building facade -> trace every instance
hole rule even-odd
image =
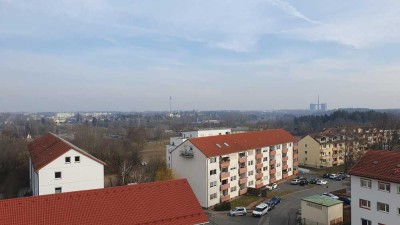
[[[372,225],[376,224],[383,225],[399,224],[400,218],[400,152],[390,151],[377,151],[369,150],[350,171],[351,177],[351,224],[356,225]]]
[[[272,183],[298,173],[298,168],[297,139],[286,131],[281,129],[242,133],[196,138],[188,139],[173,150],[171,152],[171,157],[170,164],[173,171],[178,177],[187,178],[194,192],[202,207],[209,207],[247,193],[247,187],[257,188],[261,188],[270,183]]]
[[[301,212],[302,224],[313,225],[336,225],[343,224],[343,202],[338,200],[333,199],[327,196],[314,195],[301,199]]]
[[[42,195],[58,193],[104,188],[104,167],[105,163],[63,139],[51,133],[47,134],[31,142],[28,146],[30,154],[29,164],[30,170],[30,184],[33,195]]]

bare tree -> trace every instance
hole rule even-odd
[[[146,167],[147,166],[145,166],[138,165],[134,167],[129,174],[129,181],[133,183],[143,183],[151,181],[152,179],[151,175]]]

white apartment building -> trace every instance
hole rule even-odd
[[[51,133],[48,133],[43,136],[32,141],[28,146],[30,154],[29,164],[30,170],[30,184],[33,195],[41,195],[58,193],[93,189],[104,188],[104,167],[105,163],[63,139]]]
[[[370,149],[350,171],[351,177],[351,200],[351,215],[352,225],[390,225],[399,224],[400,218],[400,152],[394,151],[386,151],[382,150],[378,151]]]
[[[174,149],[185,141],[190,138],[194,138],[212,136],[222,135],[231,134],[231,129],[204,129],[206,130],[202,130],[192,131],[182,132],[182,135],[179,137],[171,137],[168,145],[166,145],[166,155],[167,167],[171,169],[171,162],[170,164],[171,158],[171,153]]]
[[[175,175],[181,178],[186,178],[189,182],[201,206],[207,208],[224,201],[228,201],[233,198],[247,193],[247,187],[259,188],[298,173],[298,166],[297,139],[285,130],[281,129],[270,130],[213,136],[194,138],[188,139],[171,151],[170,165]]]

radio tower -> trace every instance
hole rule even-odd
[[[172,112],[172,96],[170,96],[170,115]]]

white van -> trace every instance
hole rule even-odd
[[[263,215],[268,213],[269,206],[268,205],[268,204],[263,203],[261,204],[260,204],[253,210],[252,215],[255,217],[261,217]]]

